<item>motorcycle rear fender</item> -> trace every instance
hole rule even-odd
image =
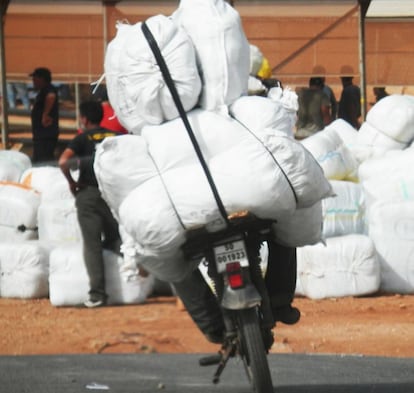
[[[259,293],[252,283],[247,283],[243,288],[233,289],[227,284],[224,290],[221,304],[223,308],[231,310],[237,310],[241,309],[250,308],[260,304],[261,302],[261,297]]]

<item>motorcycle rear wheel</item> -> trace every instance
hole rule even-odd
[[[241,344],[240,353],[242,359],[245,367],[247,376],[255,393],[273,393],[274,391],[266,352],[264,344],[256,308],[251,308],[249,309],[241,310],[237,312],[237,319],[238,317]]]

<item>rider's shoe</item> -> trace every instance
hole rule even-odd
[[[208,341],[215,344],[222,344],[224,341],[224,334],[222,330],[218,331],[205,333],[204,334]]]
[[[281,307],[273,308],[273,315],[276,322],[281,322],[285,324],[292,325],[298,322],[300,318],[301,315],[299,309],[290,305],[289,305]]]

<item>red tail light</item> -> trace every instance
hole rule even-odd
[[[240,288],[244,286],[244,283],[241,266],[239,262],[232,262],[234,263],[230,263],[226,264],[226,270],[229,283],[231,288],[234,289]]]

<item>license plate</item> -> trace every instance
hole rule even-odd
[[[220,273],[224,271],[227,263],[239,262],[242,267],[248,266],[247,252],[246,251],[245,244],[243,240],[238,240],[236,241],[230,242],[220,245],[214,247],[215,260],[216,262],[218,272]]]

